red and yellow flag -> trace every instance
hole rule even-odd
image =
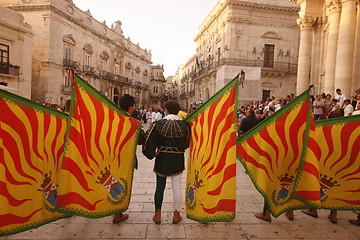
[[[276,112],[247,133],[238,140],[237,153],[239,159],[244,166],[258,191],[262,194],[272,215],[276,217],[286,211],[305,207],[307,206],[296,198],[293,194],[296,189],[299,179],[303,171],[304,160],[311,122],[312,117],[311,108],[310,94],[308,90]],[[311,179],[313,184],[318,184],[316,177],[306,178]]]
[[[321,201],[321,207],[326,209],[339,210],[360,210],[360,115],[330,119],[316,122],[315,136],[309,139],[309,153],[308,158],[315,159],[318,163],[319,173],[320,171],[319,185]]]
[[[140,123],[119,108],[84,81],[75,75],[75,82],[71,104],[70,123],[68,134],[64,159],[61,170],[59,192],[57,200],[57,205],[61,212],[92,218],[97,218],[107,216],[119,212],[125,211],[128,207],[130,199],[137,142],[139,133]]]
[[[236,135],[235,131],[237,91],[237,78],[235,78],[185,120],[191,125],[191,135],[187,173],[186,198],[186,207],[187,217],[194,220],[202,222],[211,222],[230,221],[235,217],[236,197]]]
[[[59,182],[58,175],[63,155],[67,124],[68,115],[62,113],[18,96],[0,90],[0,202],[0,236],[8,235],[32,229],[66,216],[55,211],[55,204]]]

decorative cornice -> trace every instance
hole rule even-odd
[[[64,12],[60,9],[52,5],[31,5],[33,6],[25,5],[19,5],[15,6],[6,6],[12,10],[19,12],[33,12],[48,11],[53,12],[57,14],[65,19],[87,31],[91,32],[96,38],[103,40],[111,45],[115,45],[116,48],[123,52],[125,52],[134,57],[151,64],[151,60],[144,59],[143,57],[137,54],[129,49],[126,48],[122,45],[117,43],[116,40],[110,38],[99,32],[95,30],[90,26],[87,25],[78,19],[76,19],[68,14]],[[90,12],[84,12],[87,16],[91,16]],[[110,29],[105,26],[106,29],[108,30],[115,31],[112,29]]]
[[[313,29],[313,25],[315,21],[311,16],[304,16],[302,17],[301,17],[296,20],[298,25],[299,25],[301,30],[309,30]]]
[[[209,14],[201,25],[199,29],[199,33],[197,35],[194,40],[197,41],[198,38],[206,32],[209,27],[216,21],[220,18],[222,12],[227,8],[235,8],[235,7],[243,9],[246,8],[265,10],[279,11],[284,12],[292,12],[297,14],[300,9],[299,7],[276,6],[269,5],[265,4],[253,3],[248,0],[248,2],[241,2],[237,0],[228,0],[223,2],[222,6],[217,9],[216,8],[216,12],[212,12]],[[247,16],[247,17],[240,19],[240,21],[245,22],[250,21],[251,16]],[[233,18],[229,15],[226,20],[226,22],[232,22]],[[221,4],[221,1],[217,2]],[[217,4],[214,9],[218,6]],[[226,23],[221,23],[224,24]]]

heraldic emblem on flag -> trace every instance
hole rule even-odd
[[[61,169],[57,200],[57,211],[92,218],[98,218],[124,211],[128,208],[130,200],[136,150],[140,127],[140,123],[134,118],[120,109],[116,105],[75,74],[74,86],[70,114],[70,123],[68,129],[64,160]]]
[[[191,125],[191,134],[187,174],[186,197],[186,210],[188,218],[201,222],[211,222],[230,221],[235,217],[236,195],[236,135],[235,130],[237,87],[237,77],[222,89],[200,107],[185,120]]]
[[[55,211],[55,203],[57,195],[58,175],[64,150],[66,132],[68,115],[13,94],[0,90],[0,202],[0,236],[8,235],[32,229],[64,217],[65,215]]]
[[[276,217],[286,211],[300,208],[307,206],[295,198],[293,194],[295,190],[301,175],[311,123],[312,116],[311,111],[310,90],[308,90],[256,126],[240,138],[237,142],[237,155],[257,189],[263,196],[272,215]],[[318,185],[317,178],[314,178],[315,182],[315,189]]]
[[[314,137],[309,142],[309,153],[308,157],[314,159],[318,162],[318,167],[320,174],[320,186],[321,208],[337,210],[360,210],[360,160],[360,115],[347,116],[349,117],[336,118],[319,121],[315,123],[316,128]]]
[[[121,179],[121,183],[113,176],[111,174],[110,169],[110,165],[109,167],[105,167],[104,171],[100,172],[101,176],[98,176],[98,181],[95,182],[102,185],[110,194],[112,198],[108,197],[108,201],[116,203],[117,202],[121,203],[126,196],[126,194],[128,190],[127,182],[122,178]]]

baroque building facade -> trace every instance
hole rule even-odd
[[[105,22],[100,22],[93,18],[89,10],[83,11],[76,7],[71,0],[0,0],[1,4],[24,15],[26,21],[32,25],[34,33],[33,46],[32,91],[32,99],[36,101],[64,105],[71,97],[71,84],[67,70],[72,69],[105,96],[117,104],[121,96],[126,93],[134,96],[138,106],[148,106],[150,97],[149,85],[152,81],[153,69],[150,50],[144,49],[137,44],[132,43],[129,37],[125,39],[121,26],[121,21],[116,21],[109,28]]]
[[[294,93],[296,88],[297,62],[298,57],[299,31],[296,21],[298,17],[299,6],[287,0],[279,0],[275,1],[261,0],[248,1],[244,0],[220,0],[199,27],[199,31],[194,40],[197,46],[196,52],[178,71],[173,79],[179,82],[179,89],[181,105],[185,108],[197,107],[208,99],[238,74],[242,69],[245,73],[244,88],[239,87],[239,105],[247,104],[251,101],[265,99],[271,96],[278,97],[283,97],[287,94]]]
[[[311,84],[315,85],[315,90],[317,94],[324,92],[334,96],[336,88],[340,88],[345,95],[349,98],[360,85],[360,0],[289,0],[300,5],[299,17],[297,21],[301,32],[299,56],[299,64],[297,84],[297,93],[302,92]]]
[[[165,98],[165,89],[166,81],[164,75],[164,66],[162,65],[152,65],[151,79],[149,84],[150,90],[149,96],[150,95],[148,106],[154,107],[155,108],[159,108],[164,106]]]
[[[31,27],[28,23],[24,22],[24,17],[20,14],[4,7],[0,5],[0,89],[8,91],[26,98],[31,98],[31,84],[32,50],[32,38],[33,36]]]

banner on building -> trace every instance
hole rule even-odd
[[[32,229],[66,216],[55,211],[55,205],[59,183],[58,174],[63,156],[67,124],[68,115],[13,94],[0,90],[0,202],[0,236],[8,235]]]
[[[57,205],[62,212],[92,218],[98,218],[125,211],[128,207],[130,199],[137,143],[140,126],[139,122],[123,111],[78,76],[75,76],[70,115],[70,122],[68,130],[65,154],[60,176],[60,184]]]
[[[316,186],[303,189],[305,191],[311,192],[311,196],[317,196],[314,200],[314,204],[319,203],[319,194],[311,191],[313,189],[318,190],[318,178],[314,172],[304,173],[302,170],[304,166],[309,167],[304,161],[310,128],[313,123],[312,108],[310,98],[310,90],[307,90],[298,97],[287,104],[281,109],[260,123],[255,127],[240,138],[237,142],[237,155],[257,189],[263,196],[272,215],[276,217],[289,210],[309,207],[306,199],[294,196],[300,177],[305,174],[303,181]]]
[[[237,88],[237,84],[238,78],[237,77],[201,106],[185,120],[191,125],[191,136],[187,172],[186,195],[186,212],[188,218],[201,222],[211,222],[230,221],[235,217],[236,197],[236,134],[235,130],[236,116]]]

